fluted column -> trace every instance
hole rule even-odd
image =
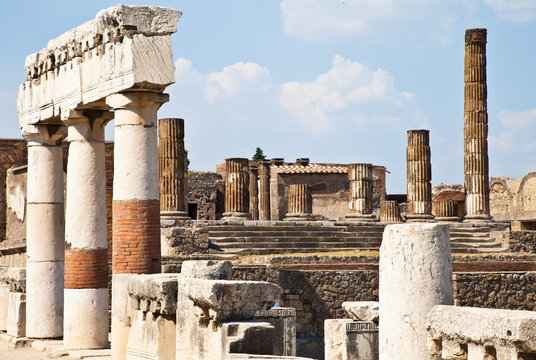
[[[160,190],[160,211],[162,216],[177,218],[188,218],[188,204],[187,179],[186,175],[187,169],[187,161],[184,143],[184,120],[179,118],[165,118],[159,120],[159,168]]]
[[[456,222],[459,220],[458,215],[457,205],[457,201],[453,200],[439,200],[434,203],[434,213],[436,221],[449,222]]]
[[[466,196],[465,201],[466,212],[465,219],[470,220],[491,220],[489,205],[489,172],[487,139],[488,129],[487,98],[486,71],[486,41],[487,33],[486,29],[468,29],[465,35],[465,56],[464,63],[465,67],[464,76],[465,85],[464,92],[464,167]]]
[[[65,126],[49,125],[34,126],[35,133],[23,134],[28,141],[27,203],[27,231],[26,298],[26,336],[32,338],[54,338],[63,336],[64,284],[64,251],[65,247],[64,208],[64,184],[63,155],[61,143],[66,134]]]
[[[407,163],[407,191],[408,213],[406,217],[408,221],[429,221],[435,217],[431,214],[432,206],[431,177],[431,154],[429,144],[429,130],[408,130]]]
[[[313,220],[312,211],[312,198],[311,185],[307,184],[294,184],[289,186],[288,207],[288,211],[284,219],[293,221],[300,220]]]
[[[225,196],[225,212],[223,215],[223,219],[231,220],[234,219],[250,219],[249,208],[249,160],[246,158],[230,158],[226,160]]]
[[[395,200],[387,200],[385,201],[381,201],[380,206],[380,221],[383,223],[397,223],[401,222],[399,207]]]
[[[362,221],[377,221],[376,216],[372,214],[373,181],[373,168],[372,164],[358,163],[360,164],[350,164],[348,167],[349,191],[349,212],[346,216],[347,220]]]
[[[258,167],[252,166],[249,170],[250,179],[249,180],[249,195],[250,203],[249,207],[251,216],[253,220],[259,220],[258,192]]]
[[[262,160],[259,163],[259,168],[258,172],[259,180],[259,220],[270,220],[270,161]]]
[[[108,304],[108,261],[105,152],[104,135],[104,128],[107,122],[113,118],[113,113],[98,111],[70,111],[64,121],[68,126],[69,154],[67,173],[65,240],[69,247],[65,252],[64,329],[64,349],[85,349],[106,348],[108,344],[109,321]]]

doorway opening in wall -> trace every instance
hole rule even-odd
[[[188,206],[188,217],[190,217],[192,219],[197,220],[198,218],[198,204],[196,203],[189,203]]]
[[[536,230],[536,221],[521,221],[521,228],[524,230]]]

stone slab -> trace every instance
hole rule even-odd
[[[296,356],[296,310],[293,308],[282,308],[272,308],[268,310],[258,310],[255,315],[254,319],[257,320],[269,323],[274,326],[273,355],[288,356]]]
[[[178,279],[180,275],[176,274],[152,274],[148,275],[137,275],[128,277],[128,293],[131,298],[135,300],[134,305],[135,308],[143,311],[150,311],[154,313],[169,314],[175,314],[177,303],[177,287]]]
[[[212,280],[230,280],[232,277],[232,265],[230,261],[201,260],[193,260],[189,261],[185,261],[182,263],[181,272],[182,276],[192,278]]]
[[[7,334],[14,337],[24,337],[26,334],[26,294],[14,292],[10,292],[9,295],[8,311],[7,316]]]
[[[343,310],[345,311],[350,318],[356,321],[366,321],[373,322],[378,324],[379,314],[379,302],[371,301],[359,301],[357,302],[343,302],[342,305]]]

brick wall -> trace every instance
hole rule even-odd
[[[65,270],[64,287],[68,289],[101,288],[108,288],[108,268],[107,249],[71,249],[65,251]]]

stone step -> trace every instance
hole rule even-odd
[[[344,242],[367,241],[376,241],[381,242],[382,238],[381,236],[373,236],[351,237],[342,238],[340,237],[299,237],[289,236],[285,237],[271,236],[245,237],[246,236],[230,237],[210,237],[209,235],[209,240],[213,242],[248,242],[252,243],[259,242],[274,242],[297,241],[305,241],[328,242],[338,242],[336,241]]]
[[[380,231],[383,232],[384,226],[378,225],[346,226],[336,226],[292,225],[266,225],[252,226],[230,225],[219,225],[215,226],[207,226],[209,232],[214,231],[266,231],[271,230],[294,231],[323,231],[346,232],[376,231]]]
[[[451,227],[450,230],[451,233],[460,233],[458,232],[467,233],[474,233],[485,232],[489,232],[492,230],[488,227]]]
[[[450,237],[451,243],[456,242],[484,243],[492,241],[495,241],[495,239],[490,237],[484,238],[475,238],[457,237]]]
[[[222,252],[218,252],[214,251],[214,253],[222,254],[222,253],[238,255],[265,255],[278,254],[301,253],[315,253],[320,252],[325,253],[347,251],[351,249],[347,248],[331,248],[327,249],[309,248],[296,247],[294,248],[281,248],[277,249],[269,248],[246,248],[248,249],[234,248],[226,249]],[[368,251],[377,251],[377,247],[368,248],[364,247],[363,248],[359,248],[359,250]]]
[[[452,237],[465,238],[485,238],[490,236],[490,232],[467,233],[465,232],[451,232],[450,235],[452,239]]]
[[[252,248],[272,249],[293,248],[301,248],[326,249],[341,248],[346,249],[353,248],[357,249],[366,248],[371,248],[378,249],[380,245],[378,242],[358,242],[354,243],[340,242],[325,243],[312,241],[306,241],[294,242],[291,241],[287,242],[279,242],[275,244],[272,242],[257,242],[253,244],[247,243],[239,243],[235,242],[231,243],[212,243],[222,249]]]
[[[316,232],[312,231],[288,231],[260,230],[258,231],[209,231],[209,237],[264,237],[268,236],[279,237],[338,237],[342,238],[360,236],[377,236],[381,237],[383,233],[379,231],[375,232],[371,231],[357,232],[340,232],[320,231]]]
[[[461,242],[457,242],[456,241],[455,246],[465,247],[469,247],[482,249],[497,248],[502,248],[502,244],[498,242],[480,243]]]

